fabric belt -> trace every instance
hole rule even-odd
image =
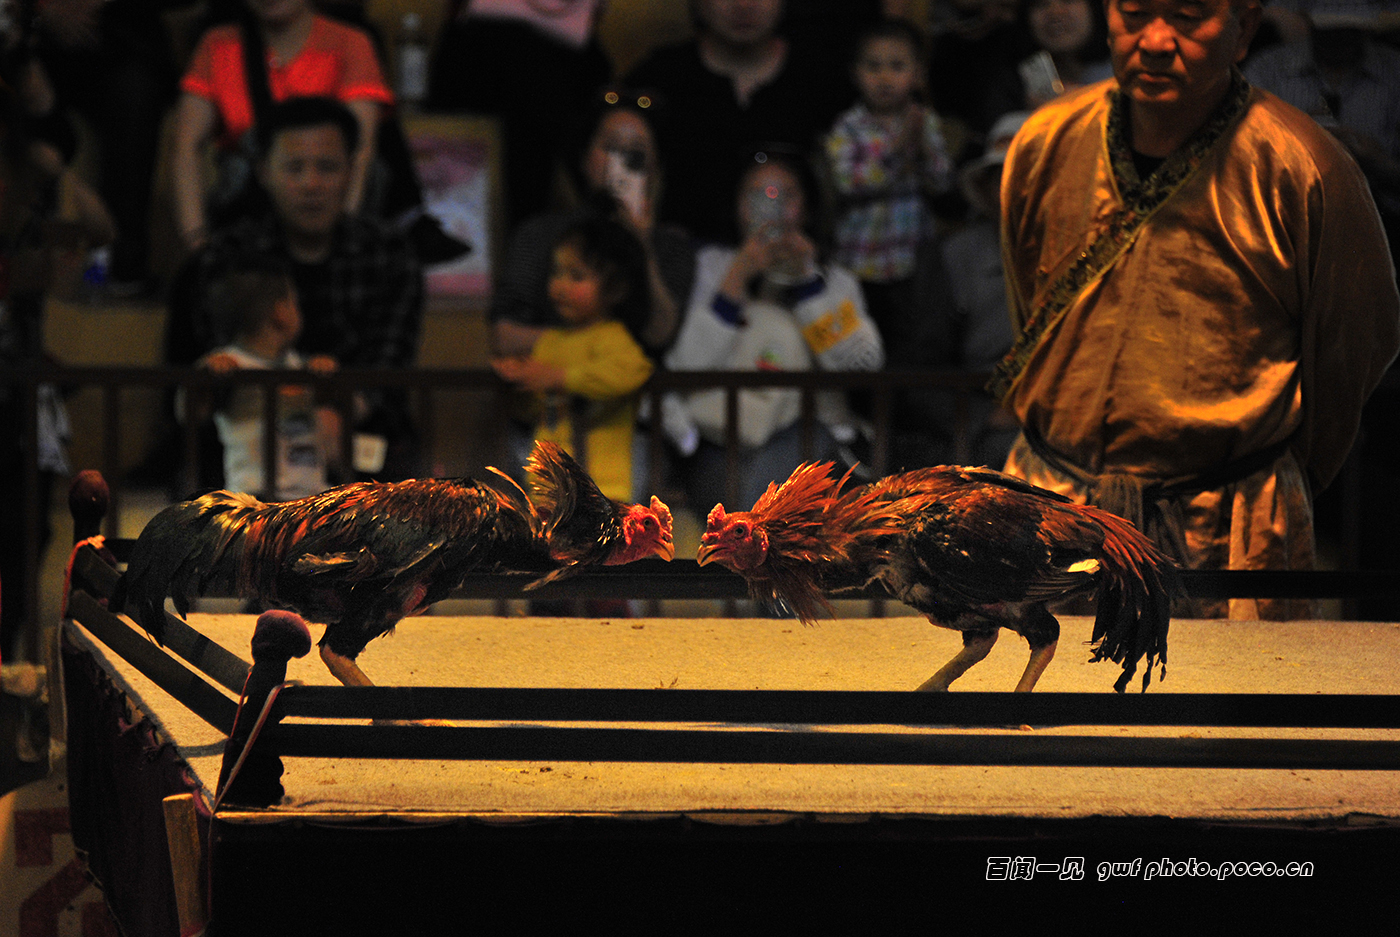
[[[1084,487],[1088,503],[1125,518],[1181,560],[1186,556],[1184,537],[1185,524],[1179,501],[1183,497],[1232,485],[1269,467],[1288,451],[1292,437],[1198,474],[1156,480],[1126,473],[1091,473],[1081,468],[1050,447],[1034,426],[1026,425],[1021,432],[1028,446],[1046,464]]]

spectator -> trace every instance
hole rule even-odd
[[[923,313],[919,334],[908,339],[915,350],[911,366],[989,371],[1011,348],[1013,338],[1007,304],[999,235],[1001,170],[1010,141],[1028,114],[1014,111],[1000,118],[990,132],[985,155],[963,167],[959,181],[972,211],[964,223],[928,243],[928,257],[921,266],[915,289]],[[894,464],[906,467],[964,462],[1001,467],[1018,432],[1016,422],[984,393],[972,393],[962,411],[967,452],[957,449],[959,407],[953,392],[921,388],[911,389],[894,415]]]
[[[1024,90],[1024,107],[1032,110],[1067,91],[1113,77],[1108,57],[1106,20],[1099,0],[1023,0],[1019,12],[1037,49],[1017,67]]]
[[[586,106],[592,94],[613,79],[612,67],[597,42],[594,29],[603,0],[567,0],[542,4],[528,0],[464,0],[459,13],[444,26],[431,67],[427,107],[437,111],[467,111],[497,116],[503,134],[503,175],[506,230],[550,208],[561,127],[569,126],[575,113]]]
[[[657,49],[627,76],[629,86],[657,91],[668,107],[669,121],[659,140],[661,161],[674,181],[663,193],[659,218],[680,224],[699,239],[734,244],[739,236],[730,206],[744,156],[759,140],[808,150],[850,99],[847,84],[834,62],[779,34],[777,28],[783,9],[783,0],[690,0],[697,36],[690,41]]]
[[[694,245],[688,234],[677,226],[656,222],[656,205],[664,184],[654,129],[660,105],[645,94],[621,88],[609,88],[599,94],[578,122],[566,165],[579,196],[573,209],[543,213],[527,220],[513,234],[496,282],[489,311],[495,353],[509,355],[528,353],[541,329],[561,324],[547,292],[553,248],[562,232],[585,217],[610,216],[622,222],[637,235],[645,250],[650,316],[638,333],[645,349],[651,354],[662,354],[674,337],[694,276]]]
[[[933,221],[924,196],[948,188],[952,169],[937,116],[919,101],[924,78],[921,34],[905,20],[886,20],[868,29],[861,38],[852,71],[862,99],[839,118],[824,142],[829,175],[841,205],[835,227],[834,261],[858,275],[870,312],[893,355],[905,347],[917,315],[910,292],[920,243],[932,234]]]
[[[814,178],[802,161],[770,150],[757,153],[737,185],[737,220],[746,237],[738,248],[702,247],[697,258],[696,282],[677,341],[665,360],[673,370],[807,370],[814,366],[829,370],[876,370],[884,364],[884,350],[877,330],[866,314],[858,280],[848,271],[823,261],[811,230]],[[742,447],[739,502],[751,505],[771,480],[784,478],[802,460],[799,392],[778,387],[740,392],[738,433]],[[718,389],[667,395],[663,401],[663,428],[687,463],[683,467],[691,505],[704,509],[725,498],[725,393]],[[835,442],[852,443],[858,436],[841,392],[818,394],[817,458],[834,452]]]
[[[368,36],[359,30],[314,13],[309,0],[246,0],[249,9],[240,22],[212,27],[205,33],[181,82],[182,92],[176,107],[172,161],[177,226],[185,246],[192,251],[206,243],[210,217],[205,202],[203,147],[217,135],[221,158],[220,177],[212,202],[226,216],[249,212],[249,196],[257,191],[250,175],[258,147],[253,130],[276,101],[305,96],[328,96],[345,102],[359,125],[343,207],[352,212],[360,209],[382,109],[393,101]]]
[[[1311,5],[1309,16],[1311,28],[1307,39],[1266,49],[1247,61],[1244,73],[1249,80],[1309,114],[1341,141],[1365,172],[1388,232],[1393,258],[1400,249],[1400,52],[1376,39],[1381,11],[1375,0],[1322,0]]]
[[[208,306],[210,286],[228,270],[255,256],[279,258],[290,267],[304,324],[295,348],[304,356],[327,355],[342,367],[405,368],[414,364],[423,304],[423,279],[416,256],[402,237],[390,233],[377,221],[345,212],[360,124],[345,106],[328,98],[293,98],[273,106],[262,128],[262,151],[256,171],[270,202],[270,210],[214,230],[207,244],[185,263],[172,286],[167,355],[173,363],[188,363],[232,339],[228,324],[219,322]],[[368,414],[358,428],[354,469],[363,476],[403,478],[414,472],[413,432],[401,393],[366,392]]]
[[[970,131],[968,142],[980,149],[986,133],[1001,115],[1025,107],[1017,66],[1034,48],[1024,24],[1017,19],[1016,0],[942,0],[933,4],[934,23],[930,55],[929,82],[932,105],[941,116],[958,120]],[[955,151],[954,158],[961,162],[965,154]]]
[[[654,370],[634,336],[647,319],[648,291],[646,264],[640,242],[622,223],[594,216],[580,220],[565,231],[554,248],[548,293],[563,326],[543,329],[527,355],[493,358],[492,366],[502,378],[533,394],[534,439],[558,442],[583,464],[605,495],[618,500],[633,499],[632,440],[637,408],[637,392]]]
[[[264,478],[263,389],[243,384],[234,388],[212,416],[224,453],[224,488],[281,500],[291,500],[316,494],[328,488],[328,467],[337,464],[340,439],[339,416],[333,408],[317,406],[313,389],[303,386],[277,387],[275,485],[268,485]],[[255,257],[248,268],[232,270],[210,286],[209,304],[212,315],[233,324],[234,342],[208,353],[199,364],[218,374],[242,369],[306,369],[322,373],[336,369],[335,360],[321,354],[304,360],[294,347],[303,327],[295,290],[285,266],[268,257]]]
[[[116,224],[117,235],[112,244],[107,283],[116,296],[134,296],[151,291],[153,284],[148,263],[150,206],[162,123],[175,94],[177,77],[169,33],[160,14],[183,0],[22,0],[14,5],[13,33],[7,37],[5,79],[16,84],[17,72],[38,67],[44,87],[25,98],[31,116],[43,126],[35,131],[56,145],[66,161],[72,159],[79,139],[67,118],[81,114],[96,137],[97,187]]]
[[[448,233],[440,219],[428,212],[416,162],[403,126],[399,107],[419,106],[421,102],[398,102],[381,115],[373,145],[374,160],[369,170],[360,210],[379,217],[396,230],[403,232],[414,247],[422,264],[428,266],[450,262],[470,252],[473,246]],[[366,11],[367,0],[311,0],[319,13],[366,33],[383,68],[388,69],[392,61],[381,33]]]
[[[115,226],[98,196],[48,149],[28,137],[12,90],[0,85],[0,272],[0,368],[10,369],[45,364],[42,323],[44,304],[55,274],[91,248],[111,241]],[[27,586],[51,535],[48,509],[53,481],[68,471],[66,445],[69,429],[66,410],[58,389],[50,384],[37,387],[36,413],[27,412],[22,384],[0,386],[0,437],[8,441],[0,450],[0,485],[9,495],[0,502],[0,582],[4,597],[0,607],[0,656],[8,660],[20,653],[32,659],[39,649],[37,632],[28,631],[36,619]],[[36,419],[36,447],[32,448],[26,431],[30,417]],[[30,466],[37,467],[38,489],[30,489]],[[60,203],[72,209],[60,218]]]

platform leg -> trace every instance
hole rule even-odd
[[[204,851],[198,828],[193,793],[170,795],[162,800],[180,932],[185,935],[201,932],[207,923],[207,900],[203,867]]]

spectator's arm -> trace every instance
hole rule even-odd
[[[543,327],[522,324],[508,319],[503,319],[492,323],[492,354],[499,356],[517,357],[530,354],[537,340],[544,331]]]
[[[647,237],[642,240],[645,250],[648,283],[651,305],[651,311],[642,338],[649,349],[656,351],[666,348],[674,337],[680,323],[680,304],[670,291],[662,275],[651,239]]]
[[[794,287],[797,294],[792,309],[804,336],[821,369],[838,371],[879,370],[884,364],[883,342],[877,328],[867,312],[859,282],[848,272],[839,268],[829,268],[824,275],[804,286]]]
[[[954,180],[954,168],[942,130],[942,123],[938,116],[929,110],[921,109],[920,124],[922,131],[918,148],[920,160],[920,169],[925,185],[937,192],[944,192],[952,187]]]
[[[615,399],[636,392],[651,376],[655,367],[634,340],[623,330],[619,328],[597,335],[598,347],[589,355],[573,359],[564,365],[561,376],[561,386],[566,392],[597,400]]]
[[[368,176],[376,151],[377,130],[380,118],[380,103],[370,99],[354,99],[345,104],[355,116],[360,128],[360,143],[352,162],[352,178],[346,201],[346,210],[354,214],[360,210],[365,193]]]
[[[727,298],[722,285],[736,262],[737,252],[718,248],[704,248],[698,255],[694,288],[677,338],[666,359],[668,367],[675,370],[702,370],[720,367],[729,360],[739,339],[739,331],[743,322],[742,307],[747,298],[742,290],[738,299]]]
[[[211,138],[217,123],[217,113],[211,101],[188,92],[181,95],[177,103],[172,148],[172,170],[176,220],[180,237],[187,250],[194,251],[206,242],[208,235],[204,198],[203,148]]]

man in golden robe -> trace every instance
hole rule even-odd
[[[1337,475],[1355,437],[1362,407],[1400,346],[1400,298],[1384,234],[1362,173],[1341,146],[1307,115],[1245,82],[1237,70],[1259,21],[1258,0],[1106,0],[1115,78],[1063,96],[1032,115],[1010,147],[1003,177],[1003,250],[1017,343],[993,379],[993,388],[1024,426],[1005,470],[1040,485],[1133,519],[1186,568],[1307,570],[1314,562],[1311,497]],[[1233,600],[1230,618],[1274,618],[1307,615],[1309,602]],[[1200,603],[1192,614],[1222,615],[1225,603]]]

